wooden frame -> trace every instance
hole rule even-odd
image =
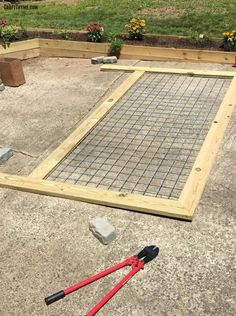
[[[108,51],[108,43],[98,43],[80,42],[64,40],[58,40],[37,38],[35,39],[12,43],[9,48],[5,49],[0,46],[0,57],[14,57],[22,59],[25,59],[42,56],[47,57],[62,57],[85,58],[89,58],[100,55],[107,55]],[[235,59],[235,52],[214,51],[187,49],[168,48],[145,46],[125,45],[122,49],[120,59],[161,60],[178,60],[222,63],[233,64]]]
[[[11,175],[0,173],[0,186],[29,192],[66,198],[104,205],[171,217],[192,220],[197,205],[199,201],[221,140],[223,136],[236,102],[236,72],[174,69],[127,66],[111,66],[102,66],[101,70],[117,70],[131,72],[132,73],[111,96],[100,105],[69,137],[40,165],[27,177]],[[78,144],[99,122],[108,113],[118,100],[145,72],[175,73],[180,74],[210,76],[231,77],[232,81],[199,153],[179,199],[176,201],[133,194],[117,192],[84,186],[69,184],[45,180],[45,179],[56,167],[59,163],[65,159]]]

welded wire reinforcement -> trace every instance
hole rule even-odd
[[[48,179],[53,180],[123,192],[134,193],[149,196],[171,199],[178,199],[187,179],[206,136],[230,83],[231,79],[211,77],[190,76],[186,75],[145,73],[115,105],[105,118],[96,126],[62,163],[58,165]]]

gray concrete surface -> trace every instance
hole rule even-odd
[[[236,151],[236,126],[234,113],[212,171],[209,177],[195,217],[192,223],[61,199],[8,190],[0,188],[0,288],[1,292],[0,315],[7,316],[45,315],[49,316],[68,315],[84,315],[129,269],[124,269],[81,290],[48,307],[43,302],[44,297],[49,295],[100,271],[136,253],[148,244],[157,244],[160,248],[159,258],[150,263],[129,282],[98,314],[103,316],[136,315],[140,316],[169,315],[180,316],[195,315],[230,316],[236,313],[235,291],[236,287],[235,231],[236,187],[235,163]],[[10,160],[0,167],[0,171],[23,174],[27,174],[71,132],[94,105],[119,83],[123,79],[119,73],[99,73],[99,66],[90,65],[90,60],[60,59],[45,59],[41,58],[24,62],[27,84],[16,89],[7,87],[0,97],[1,122],[0,131],[0,143],[3,148],[6,143],[15,150],[15,155]],[[88,220],[98,216],[106,216],[116,227],[118,238],[108,246],[104,246],[95,240],[88,228]],[[155,66],[233,70],[230,66],[211,64],[197,64],[170,62],[141,62],[138,64]]]

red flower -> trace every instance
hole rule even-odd
[[[97,29],[95,30],[100,31],[102,27],[98,24],[97,23],[93,23],[91,24],[87,27],[87,31],[91,32],[93,29]]]
[[[0,20],[0,27],[2,27],[2,28],[6,26],[7,24],[7,20]]]

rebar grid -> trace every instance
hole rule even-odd
[[[229,86],[231,79],[170,74],[158,74],[150,73],[142,76],[116,104],[110,112],[54,171],[50,176],[49,180],[54,180],[125,192],[170,199],[178,199],[188,177],[215,115]]]

